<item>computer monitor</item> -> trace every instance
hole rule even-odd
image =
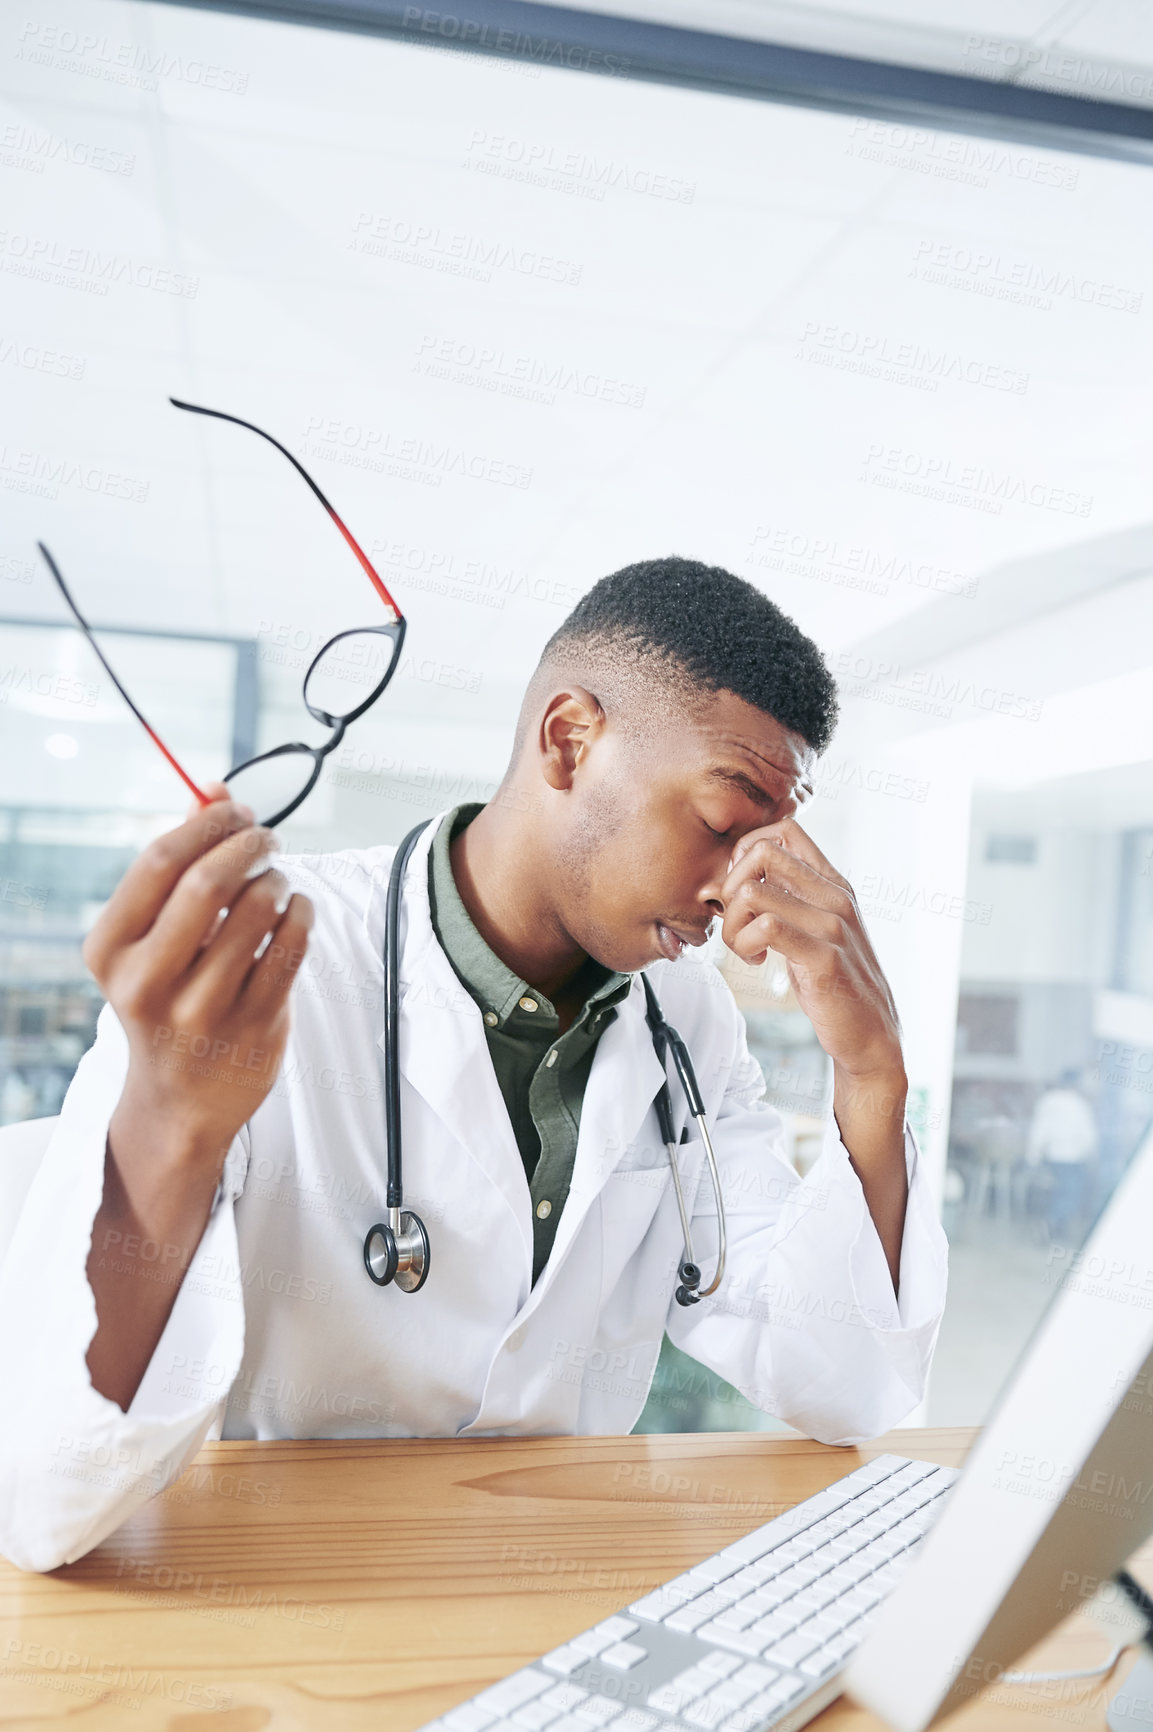
[[[844,1675],[845,1690],[900,1732],[921,1732],[1002,1678],[1003,1671],[1118,1571],[1153,1530],[1153,1141],[1149,1135],[1079,1251],[1052,1246],[1055,1294],[920,1552],[882,1608]],[[1123,1721],[1134,1732],[1146,1719],[1134,1694]],[[1139,1664],[1153,1686],[1153,1658],[1147,1650]],[[1145,1710],[1153,1727],[1153,1701]]]

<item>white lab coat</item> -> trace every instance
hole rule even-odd
[[[96,1042],[80,1063],[0,1276],[0,1385],[8,1392],[0,1452],[0,1551],[23,1568],[44,1570],[80,1557],[185,1468],[205,1439],[627,1434],[644,1406],[663,1333],[765,1410],[825,1442],[860,1442],[898,1423],[920,1400],[944,1302],[946,1246],[910,1134],[905,1149],[911,1185],[897,1300],[859,1182],[831,1123],[826,1148],[803,1182],[784,1158],[781,1118],[767,1102],[733,997],[714,967],[660,962],[650,972],[666,1015],[689,1044],[712,1127],[728,1213],[729,1269],[717,1295],[688,1310],[673,1301],[683,1238],[652,1102],[662,1076],[648,1033],[640,978],[599,1040],[584,1099],[573,1177],[549,1263],[533,1287],[530,1192],[475,1003],[461,986],[431,928],[426,862],[434,824],[422,835],[407,866],[401,920],[401,1066],[406,1204],[421,1213],[431,1235],[430,1275],[418,1295],[372,1284],[361,1261],[365,1231],[384,1216],[382,949],[391,845],[277,862],[317,908],[308,954],[293,989],[293,1026],[279,1080],[232,1145],[206,1230],[128,1413],[92,1389],[85,1362],[96,1310],[84,1269],[101,1192],[106,1129],[127,1069],[127,1042],[110,1006],[101,1011]],[[710,1280],[716,1241],[716,1210],[699,1140],[680,1150],[697,1256]],[[678,1135],[688,1112],[674,1075],[671,1090]]]

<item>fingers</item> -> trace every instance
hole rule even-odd
[[[85,941],[83,949],[84,961],[99,982],[118,951],[148,934],[182,875],[193,862],[240,830],[253,826],[249,809],[230,802],[216,801],[197,811],[179,827],[153,840],[130,866]]]
[[[830,879],[779,841],[761,832],[743,851],[721,888],[721,898],[727,910],[743,894],[756,894],[773,889],[779,894],[821,909],[828,909],[848,918],[857,912],[851,888],[838,874]]]
[[[214,1023],[230,1014],[256,961],[256,951],[274,934],[291,898],[287,879],[278,870],[271,868],[246,883],[234,894],[226,916],[206,946],[200,951],[181,988],[179,1016],[198,1023]]]
[[[777,841],[782,849],[805,864],[821,877],[851,893],[849,882],[832,865],[795,819],[785,818],[775,824],[747,834],[737,842],[733,852],[733,867],[761,840]]]
[[[780,829],[785,848],[798,857],[821,876],[847,891],[852,891],[849,882],[840,874],[798,822],[791,817],[781,821]]]
[[[173,988],[197,958],[207,939],[214,935],[220,909],[231,908],[243,891],[247,881],[263,870],[269,853],[279,846],[273,834],[265,828],[248,826],[229,835],[188,864],[165,901],[149,931],[134,946],[133,965],[146,978]]]
[[[241,1011],[259,1021],[268,1019],[285,1000],[305,954],[309,933],[314,921],[314,907],[309,898],[297,893],[292,896],[266,950],[252,969],[240,1000]]]
[[[765,961],[770,950],[792,963],[814,963],[823,955],[827,955],[827,947],[821,939],[773,913],[763,913],[747,921],[732,936],[724,935],[725,944],[748,965],[759,966]]]
[[[750,927],[766,931],[775,922],[783,931],[794,932],[825,947],[845,947],[850,930],[848,919],[834,910],[805,902],[779,885],[767,882],[753,885],[747,893],[738,894],[727,904],[722,924],[722,939],[727,946],[745,956],[745,944],[740,942]],[[770,935],[757,949],[767,944],[778,948]]]
[[[202,790],[208,797],[211,804],[221,800],[231,800],[231,795],[225,783],[218,781],[210,781],[203,784]],[[186,820],[196,816],[200,811],[204,810],[199,801],[193,800],[186,809],[185,816]],[[242,808],[249,812],[251,822],[253,816],[249,808]]]

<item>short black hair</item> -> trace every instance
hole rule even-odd
[[[545,646],[541,663],[572,645],[596,640],[649,653],[672,664],[705,691],[729,691],[799,735],[819,754],[832,738],[838,714],[836,687],[819,649],[780,608],[751,583],[722,568],[676,555],[631,564],[597,581],[582,598]]]

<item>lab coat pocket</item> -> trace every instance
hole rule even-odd
[[[602,1296],[606,1302],[624,1276],[632,1278],[644,1267],[647,1275],[651,1260],[663,1261],[665,1238],[669,1239],[669,1256],[680,1242],[679,1218],[672,1192],[670,1168],[662,1147],[662,1165],[621,1164],[606,1181],[599,1200],[602,1229]]]

